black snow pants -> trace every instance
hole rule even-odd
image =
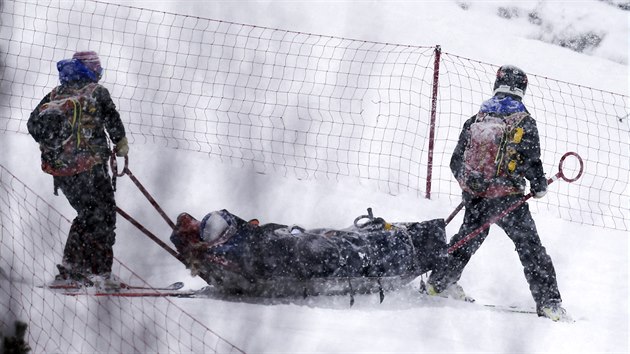
[[[496,224],[503,229],[508,236],[514,243],[523,268],[532,295],[538,307],[548,304],[561,302],[561,297],[558,289],[555,270],[551,258],[546,252],[538,235],[535,223],[528,208],[529,204],[525,203],[501,219]],[[463,223],[458,233],[452,237],[449,243],[449,248],[471,233],[490,219],[518,201],[523,196],[510,196],[499,198],[488,199],[480,198],[465,198],[465,213]],[[474,253],[477,251],[488,235],[489,228],[466,243],[449,255],[445,265],[431,274],[429,281],[439,292],[451,284],[459,280],[465,267]]]
[[[111,272],[113,260],[113,247],[115,240],[116,208],[112,183],[106,164],[100,164],[93,167],[91,171],[84,172],[73,176],[62,177],[54,176],[55,187],[61,190],[71,205],[77,212],[77,217],[73,220],[63,254],[63,265],[81,273],[102,274]]]

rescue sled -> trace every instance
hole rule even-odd
[[[379,218],[374,218],[368,208],[369,215],[359,216],[351,227],[340,230],[326,228],[307,230],[300,227],[275,224],[258,225],[244,220],[226,210],[210,213],[199,222],[186,213],[180,214],[171,238],[185,264],[194,275],[198,275],[215,288],[225,293],[265,297],[326,295],[384,292],[398,289],[423,274],[436,268],[446,258],[446,244],[444,220],[440,219],[422,222],[396,223],[390,224]]]

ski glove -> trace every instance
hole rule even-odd
[[[536,181],[532,182],[530,182],[530,189],[532,194],[534,198],[539,199],[545,196],[547,192],[547,188],[548,184],[547,180],[543,177]]]
[[[127,138],[123,137],[116,145],[116,155],[119,157],[123,157],[127,156],[129,150]]]
[[[489,184],[489,180],[488,182],[480,173],[476,172],[471,172],[471,174],[467,177],[466,182],[466,186],[471,190],[476,193],[480,193],[484,192],[487,188]]]
[[[533,196],[534,198],[539,199],[545,196],[547,192],[546,188],[545,190],[539,191],[531,191],[533,192]]]

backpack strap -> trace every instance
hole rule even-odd
[[[79,102],[75,99],[71,99],[70,102],[71,101],[73,105],[73,110],[72,127],[73,129],[71,134],[76,135],[76,143],[77,147],[79,147],[81,142],[81,134],[79,134],[80,130],[81,121],[82,115],[82,108]]]
[[[49,97],[51,102],[57,99],[57,97],[59,86],[56,87],[52,89],[54,90],[51,91]]]

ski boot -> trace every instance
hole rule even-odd
[[[92,286],[96,288],[97,290],[107,292],[114,292],[118,291],[126,286],[120,279],[120,278],[110,272],[99,274],[92,274],[87,277]]]
[[[458,283],[453,283],[448,286],[442,291],[438,291],[436,287],[429,283],[426,289],[426,293],[431,296],[435,296],[457,300],[469,302],[473,302],[476,300],[466,295],[462,287]]]
[[[91,285],[89,281],[86,276],[82,272],[75,269],[71,266],[67,265],[56,264],[59,272],[55,277],[55,279],[46,285],[50,288],[73,289],[78,289],[82,287]]]
[[[539,317],[545,317],[550,319],[555,322],[574,322],[572,318],[568,315],[566,311],[561,305],[561,303],[549,303],[551,304],[544,305],[537,308],[537,313]]]

